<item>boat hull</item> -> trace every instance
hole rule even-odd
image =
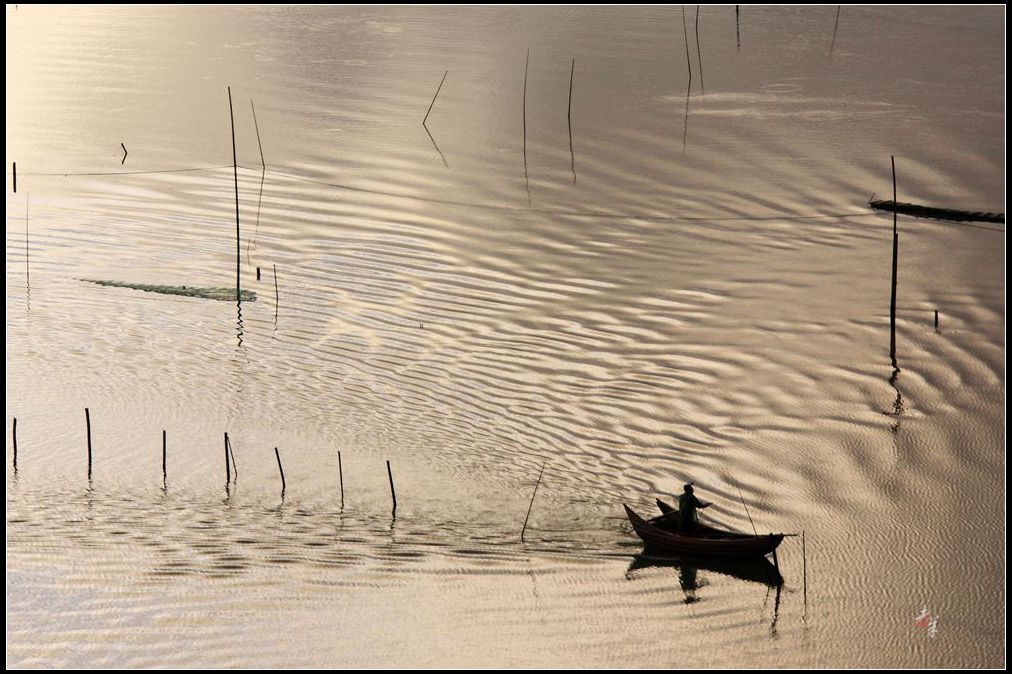
[[[773,534],[757,536],[732,532],[723,532],[711,529],[689,533],[677,532],[666,530],[642,518],[626,505],[625,510],[634,530],[650,551],[672,555],[691,555],[727,559],[746,559],[763,557],[776,549],[784,538],[783,534]]]

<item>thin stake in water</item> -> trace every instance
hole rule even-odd
[[[838,6],[837,9],[831,45],[829,54],[831,59],[834,50],[841,8],[841,6]]]
[[[231,481],[230,461],[229,454],[229,444],[228,435],[226,431],[224,434],[224,457],[225,461],[226,483],[226,487]]]
[[[525,65],[525,70],[523,90],[522,120],[523,126],[523,158],[524,166],[525,188],[527,192],[528,202],[530,202],[529,180],[527,164],[526,143],[526,97],[528,73],[530,49],[528,47]]]
[[[92,479],[92,444],[91,433],[90,412],[88,408],[85,407],[87,440],[88,462],[87,472],[89,481]]]
[[[894,209],[893,238],[892,271],[891,293],[890,306],[890,356],[894,370],[898,370],[896,358],[896,337],[895,333],[896,325],[896,307],[897,285],[898,257],[898,240],[897,213]],[[895,161],[894,156],[891,156],[893,187],[893,198],[894,204],[897,200],[897,195]]]
[[[262,167],[265,171],[266,166],[259,132],[257,118],[255,113],[255,109],[253,99],[250,99],[251,105],[252,115],[254,120],[255,128],[262,165]]]
[[[275,452],[282,484],[282,494],[283,496],[285,491],[286,485],[285,478],[278,448],[275,446]]]
[[[26,205],[25,228],[25,241],[26,263],[26,283],[30,286],[29,246],[29,198],[26,193]]]
[[[13,419],[13,429],[12,433],[13,443],[13,467],[15,474],[18,468],[17,465],[17,419],[15,416]]]
[[[697,65],[699,70],[700,76],[701,93],[705,95],[705,86],[703,76],[701,61],[701,53],[699,41],[699,10],[700,8],[697,4],[696,8],[695,21],[695,35],[697,50]]]
[[[341,498],[341,504],[342,510],[344,507],[344,499],[343,476],[343,470],[341,457],[341,453],[339,450],[338,454],[339,474],[339,478]]]
[[[577,177],[575,170],[575,158],[573,146],[571,115],[573,83],[575,68],[575,56],[571,64],[571,72],[569,88],[569,93],[567,113],[567,121],[569,137],[569,144],[571,156],[571,169],[573,176],[573,184],[576,185]]]
[[[163,441],[162,456],[163,482],[163,488],[167,481],[167,433],[163,428],[162,437]]]
[[[396,496],[390,463],[387,459],[386,464],[391,491],[393,506],[393,514],[396,514],[397,503]]]
[[[803,592],[805,613],[807,614],[807,567],[806,546],[805,531],[802,530],[803,567]]]
[[[525,534],[526,528],[536,495],[546,465],[545,461],[540,471],[532,496],[522,529],[521,534],[521,540],[523,543]]]
[[[688,74],[689,84],[689,90],[691,91],[692,74],[691,63],[689,52],[689,47],[687,31],[687,25],[685,19],[685,10],[683,5],[682,7],[683,35],[684,35]]]
[[[232,143],[234,178],[236,221],[236,295],[237,303],[241,305],[240,282],[240,231],[239,208],[239,199],[237,169],[237,158],[233,109],[230,88],[228,86],[228,98],[229,102]]]
[[[737,49],[740,50],[740,6],[735,4],[736,27],[736,31]]]
[[[430,105],[423,119],[423,126],[425,126],[428,117],[432,110],[437,97],[446,78],[448,74],[448,69],[444,74],[430,103]]]
[[[274,281],[276,294],[275,315],[274,319],[274,323],[275,331],[277,328],[278,321],[279,301],[279,297],[278,284],[277,277],[276,264],[273,265]]]

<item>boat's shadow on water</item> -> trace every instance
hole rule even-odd
[[[661,555],[653,552],[647,547],[633,558],[626,572],[626,579],[633,580],[639,571],[650,568],[666,568],[677,571],[679,585],[685,597],[684,603],[693,603],[698,601],[697,591],[708,584],[705,577],[700,578],[700,571],[716,573],[743,581],[760,584],[777,591],[777,606],[784,581],[776,567],[765,558],[742,560],[725,560],[702,557]]]

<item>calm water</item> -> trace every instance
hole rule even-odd
[[[743,8],[737,49],[734,7],[706,7],[681,14],[680,8],[64,8],[6,7],[7,666],[862,666],[1002,666],[1004,662],[1005,231],[900,217],[898,377],[890,383],[888,321],[892,218],[867,209],[870,195],[891,196],[890,155],[896,156],[901,201],[1004,212],[1004,9],[864,8],[836,7]],[[760,531],[807,531],[808,605],[804,607],[800,541],[787,538],[778,558],[787,583],[779,594],[748,574],[644,561],[620,509],[623,501],[643,511],[695,479],[710,521],[747,531],[738,486]],[[258,298],[241,304],[95,285],[80,279],[205,288],[235,286],[235,223],[227,85],[235,108],[239,171],[242,285]],[[239,478],[225,491],[222,432],[232,439]],[[523,544],[518,537],[541,464],[547,463]],[[84,407],[90,408],[95,469],[88,483]],[[922,607],[938,618],[934,637],[913,623]],[[399,506],[392,516],[385,461],[391,461]],[[168,435],[168,481],[161,476],[161,430]],[[273,447],[281,452],[288,487],[282,497]],[[522,105],[527,48],[526,180]],[[13,471],[12,418],[18,417],[18,471]],[[421,124],[444,71],[449,72],[425,126]],[[574,57],[571,132],[566,121]]]

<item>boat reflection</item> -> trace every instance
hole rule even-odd
[[[695,592],[708,584],[705,577],[700,577],[700,570],[721,574],[745,581],[761,584],[771,588],[776,588],[778,596],[784,582],[777,568],[765,558],[742,560],[728,560],[686,556],[680,557],[663,556],[652,554],[645,550],[633,558],[626,572],[626,578],[631,580],[637,571],[647,568],[669,568],[677,570],[680,587],[685,595],[685,603],[692,603],[698,600]]]

